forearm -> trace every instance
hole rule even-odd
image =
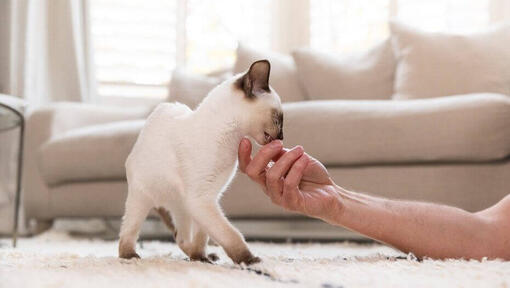
[[[426,256],[434,258],[481,258],[488,255],[491,243],[489,243],[490,227],[488,219],[480,216],[457,208],[435,204],[384,199],[347,191],[339,187],[338,191],[341,203],[341,209],[330,222],[358,232],[372,238],[393,246],[405,252],[411,252],[420,257]]]

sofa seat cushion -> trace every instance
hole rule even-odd
[[[502,159],[510,155],[510,97],[496,94],[473,94],[438,98],[398,101],[387,100],[371,101],[351,101],[347,100],[311,101],[284,104],[284,142],[287,147],[302,145],[308,153],[321,161],[327,166],[347,166],[380,164],[484,162]],[[144,123],[143,119],[92,126],[72,130],[49,141],[41,148],[39,161],[41,172],[47,184],[51,186],[69,182],[109,180],[121,180],[126,178],[124,164]]]
[[[75,129],[53,138],[42,146],[39,152],[39,168],[46,182],[49,186],[68,182],[84,181],[93,180],[106,180],[125,179],[125,173],[124,163],[132,148],[144,124],[145,120],[131,120],[91,126]]]
[[[194,110],[211,90],[225,80],[232,77],[231,73],[227,73],[224,75],[215,77],[197,74],[181,69],[175,69],[172,74],[172,77],[169,86],[169,96],[167,100],[169,102],[179,102],[184,104]]]
[[[343,100],[321,101],[310,101],[306,103],[293,103],[285,104],[284,142],[286,146],[302,145],[307,153],[315,157],[326,165],[357,165],[436,162],[475,162],[502,159],[510,155],[510,97],[497,94],[472,94],[438,98],[401,101],[351,101]]]

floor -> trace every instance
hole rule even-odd
[[[0,287],[240,287],[319,287],[323,288],[354,287],[510,287],[510,262],[496,261],[476,261],[454,260],[439,261],[427,259],[418,262],[412,255],[406,255],[385,246],[376,244],[331,243],[292,244],[250,243],[252,251],[262,258],[264,262],[249,267],[234,265],[219,247],[211,246],[210,250],[218,253],[221,259],[214,265],[188,261],[182,253],[173,243],[156,241],[142,241],[138,251],[143,259],[137,260],[121,260],[116,257],[116,241],[94,240],[73,237],[64,232],[50,231],[36,237],[20,239],[18,249],[11,248],[9,239],[0,239]]]

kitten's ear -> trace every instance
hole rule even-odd
[[[269,60],[260,60],[253,63],[250,67],[246,74],[241,77],[238,81],[239,86],[245,93],[246,97],[250,98],[254,98],[261,94],[270,92],[269,83],[269,79],[271,66]]]

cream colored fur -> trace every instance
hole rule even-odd
[[[238,75],[220,84],[211,91],[195,111],[180,103],[164,103],[159,105],[148,118],[126,163],[126,172],[129,188],[119,242],[119,256],[123,258],[139,257],[134,248],[140,227],[150,210],[155,207],[162,207],[170,211],[176,230],[176,241],[179,246],[191,259],[207,261],[206,246],[210,235],[223,248],[234,262],[250,264],[261,260],[253,256],[239,231],[231,225],[223,213],[218,202],[223,192],[234,176],[237,169],[237,151],[240,140],[245,136],[250,136],[260,144],[265,144],[281,135],[281,124],[274,120],[274,111],[281,113],[281,104],[278,94],[271,89],[267,91],[259,89],[268,80],[270,67],[267,61],[259,61],[254,63],[246,75]],[[253,94],[250,98],[243,89],[239,87],[239,79],[247,75],[251,77],[250,81]]]

